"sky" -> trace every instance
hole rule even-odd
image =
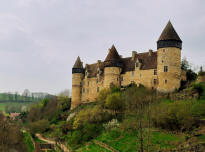
[[[125,57],[131,56],[132,51],[144,52],[150,49],[157,50],[156,42],[169,19],[183,42],[182,57],[186,57],[195,69],[201,65],[205,66],[205,0],[173,0],[169,1],[165,0],[0,0],[0,92],[22,92],[25,88],[33,92],[47,92],[52,94],[56,94],[65,89],[71,89],[72,85],[72,67],[77,57],[80,56],[83,63],[91,64],[100,60],[104,60],[110,47],[114,44],[117,49],[119,54]]]

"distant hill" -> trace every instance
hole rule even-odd
[[[37,93],[32,93],[28,95],[27,94],[25,95],[20,95],[16,93],[0,93],[0,100],[1,104],[3,102],[31,102],[40,101],[45,98],[50,98],[54,96],[47,93],[35,92]]]

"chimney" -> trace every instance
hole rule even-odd
[[[136,51],[132,51],[132,60],[134,60],[136,56],[137,52]]]
[[[151,56],[153,52],[153,50],[149,49],[149,56]]]

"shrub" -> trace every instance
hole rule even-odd
[[[102,129],[101,125],[97,124],[99,125],[86,123],[83,129],[83,141],[90,141],[88,140],[92,139],[98,135]]]
[[[73,128],[73,124],[72,120],[68,121],[67,121],[61,125],[62,133],[65,134],[66,134],[70,131],[72,134]]]
[[[49,124],[48,120],[40,120],[38,121],[29,123],[29,127],[30,131],[33,135],[36,133],[42,133],[49,129]]]
[[[106,104],[105,104],[107,108],[112,110],[116,112],[117,111],[122,111],[124,107],[123,100],[121,98],[121,94],[118,92],[114,93],[113,93],[107,96],[106,100]]]
[[[197,101],[192,107],[191,112],[194,117],[196,117],[200,118],[205,117],[205,101],[203,100],[201,101]]]
[[[107,121],[111,119],[110,113],[109,115],[108,113],[103,111],[100,107],[96,106],[94,108],[86,109],[81,110],[76,116],[74,119],[73,127],[74,129],[78,129],[82,128],[85,123],[99,123]]]
[[[205,83],[201,82],[202,83],[197,83],[196,85],[196,82],[193,86],[193,89],[198,92],[199,96],[201,99],[205,99]]]
[[[82,141],[82,135],[80,130],[75,130],[77,131],[74,131],[70,139],[73,144],[80,144]]]
[[[100,91],[98,96],[97,101],[99,102],[100,106],[104,108],[105,106],[105,102],[108,95],[112,93],[111,92],[110,89],[104,89]]]
[[[126,131],[136,131],[138,126],[136,117],[132,117],[134,118],[128,118],[124,119],[120,125],[120,128]]]
[[[179,102],[167,103],[163,103],[157,104],[153,107],[152,108],[152,112],[151,119],[154,125],[163,129],[174,130],[180,130],[184,131],[193,129],[193,128],[196,124],[197,119],[192,116],[191,107],[192,109],[192,103],[187,101],[177,101]]]
[[[126,110],[129,112],[133,113],[133,112],[135,113],[140,108],[145,106],[149,103],[155,100],[155,91],[151,90],[149,90],[145,88],[142,86],[138,87],[135,85],[127,89],[126,90],[126,91],[122,93],[122,100],[124,101]]]

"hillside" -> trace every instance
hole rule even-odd
[[[100,151],[104,152],[109,151],[119,151],[126,152],[142,150],[147,151],[193,151],[194,148],[199,150],[204,148],[205,138],[205,84],[203,83],[197,84],[193,83],[187,89],[171,94],[159,94],[154,91],[148,90],[142,86],[138,87],[134,85],[128,87],[123,91],[119,88],[115,87],[110,90],[106,89],[101,91],[97,101],[80,105],[71,111],[67,110],[70,108],[70,99],[60,97],[53,99],[42,101],[38,106],[31,108],[30,112],[23,118],[26,125],[26,127],[33,136],[37,133],[41,134],[46,138],[61,142],[73,151],[84,152],[89,152]],[[176,99],[180,96],[180,100]],[[198,94],[197,96],[192,94]]]

